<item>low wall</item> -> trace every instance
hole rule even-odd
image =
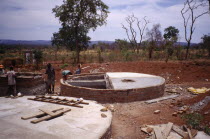
[[[61,95],[64,96],[68,96],[87,99],[90,100],[95,100],[101,103],[108,103],[121,102],[121,103],[125,102],[129,102],[145,100],[153,99],[159,97],[163,96],[164,92],[165,84],[165,82],[162,83],[156,86],[149,86],[151,87],[133,89],[123,90],[103,89],[99,89],[87,88],[83,87],[73,86],[67,83],[63,82],[62,78],[60,81],[61,85]]]
[[[25,95],[32,95],[45,93],[46,89],[45,84],[43,78],[39,75],[41,74],[32,74],[30,75],[23,75],[17,76],[16,81],[16,85],[17,93],[20,92]],[[5,96],[7,92],[8,86],[8,80],[6,76],[5,75],[1,75],[0,78],[0,96]]]

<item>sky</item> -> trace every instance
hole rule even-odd
[[[153,25],[159,23],[161,26],[161,30],[164,34],[164,29],[169,26],[173,26],[179,29],[180,33],[180,41],[185,42],[184,35],[184,31],[183,20],[181,16],[180,11],[183,7],[184,0],[103,0],[103,2],[109,6],[109,10],[110,12],[107,19],[107,24],[101,27],[98,27],[94,32],[92,31],[88,34],[91,38],[92,41],[96,41],[100,40],[107,41],[113,41],[116,39],[127,39],[126,33],[124,29],[122,29],[122,24],[127,25],[125,19],[129,15],[133,14],[141,20],[146,16],[150,23],[147,29],[151,29]],[[50,40],[53,33],[58,31],[60,27],[59,21],[52,12],[52,8],[63,3],[63,0],[0,0],[0,39],[25,40]],[[205,34],[210,34],[210,14],[203,16],[196,21],[196,29],[193,35],[192,42],[198,43],[201,41],[201,37]],[[195,13],[197,14],[205,10],[205,8],[203,8]]]

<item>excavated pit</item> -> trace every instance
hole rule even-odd
[[[46,89],[45,83],[41,73],[23,72],[19,72],[15,74],[17,75],[16,79],[16,83],[17,93],[20,92],[24,95],[37,95],[45,93]],[[6,76],[7,75],[0,75],[0,96],[5,96],[7,92],[8,88],[8,80]]]
[[[77,97],[81,97],[85,99],[95,100],[102,103],[126,102],[138,101],[151,99],[155,98],[160,97],[164,94],[165,80],[164,78],[157,76],[145,74],[136,73],[122,72],[108,72],[108,73],[86,74],[77,75],[69,76],[68,80],[64,82],[61,78],[61,95],[68,96]]]

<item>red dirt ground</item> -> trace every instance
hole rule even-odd
[[[100,63],[92,64],[83,64],[82,67],[83,68],[82,73],[88,73],[96,71],[99,72],[133,72],[151,74],[161,76],[166,79],[166,90],[177,89],[180,95],[177,99],[176,97],[175,100],[184,100],[185,104],[190,104],[198,101],[204,97],[198,97],[189,93],[185,88],[192,87],[198,88],[202,87],[206,87],[210,88],[210,61],[201,61],[197,62],[193,61],[181,62],[170,62],[168,63],[156,61],[144,62],[126,62],[106,63],[98,64]],[[149,124],[160,124],[165,123],[172,122],[178,125],[183,125],[184,121],[179,116],[175,117],[171,114],[177,109],[168,107],[170,106],[172,100],[166,100],[161,102],[152,104],[146,104],[142,101],[138,102],[126,103],[117,103],[113,104],[116,110],[113,114],[112,129],[112,138],[117,139],[141,139],[147,136],[143,133],[142,133],[140,129],[142,125]],[[59,80],[61,77],[61,71],[59,68],[60,64],[53,64],[56,70],[56,84],[58,92],[59,90]],[[76,67],[68,67],[69,70],[74,71],[76,70]],[[161,110],[160,114],[154,114],[154,110]],[[182,86],[183,90],[178,89],[177,88]],[[210,117],[210,114],[209,114],[204,117]],[[105,106],[109,106],[111,104],[105,104]],[[209,109],[209,104],[205,109]],[[164,95],[168,95],[166,91]],[[209,118],[205,119],[210,120]]]

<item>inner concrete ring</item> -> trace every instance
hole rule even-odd
[[[165,79],[161,77],[147,74],[136,73],[126,72],[108,72],[106,73],[83,74],[77,75],[73,75],[68,77],[68,80],[64,81],[63,79],[60,80],[61,86],[61,95],[64,96],[68,96],[93,100],[97,101],[101,103],[110,103],[121,102],[121,103],[146,100],[157,98],[163,96],[164,92],[165,84]]]

